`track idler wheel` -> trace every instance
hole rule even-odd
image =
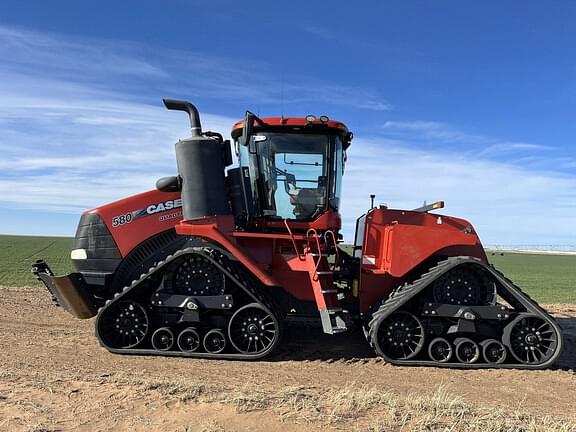
[[[211,329],[205,336],[203,342],[204,349],[209,353],[215,354],[220,353],[225,349],[226,345],[226,341],[224,333],[218,329]]]
[[[507,355],[507,351],[505,346],[499,341],[495,339],[488,339],[481,342],[480,345],[482,349],[483,358],[488,364],[497,365],[503,363],[506,359]]]
[[[508,345],[513,356],[520,362],[524,364],[534,365],[543,364],[552,358],[556,352],[559,341],[559,336],[551,324],[547,321],[537,316],[529,314],[522,314],[509,324],[504,331],[504,343]]]
[[[173,333],[171,329],[167,327],[163,327],[158,329],[152,334],[151,341],[153,348],[160,351],[167,351],[171,349],[174,344],[175,339]]]
[[[476,362],[480,357],[480,349],[477,343],[472,340],[468,338],[458,338],[455,342],[455,353],[457,358],[461,363],[468,364],[472,364]]]
[[[385,357],[394,360],[407,360],[412,358],[419,354],[424,344],[424,329],[422,324],[416,316],[408,312],[402,311],[397,311],[380,321],[376,323],[375,333],[376,337],[375,343],[377,352]]]
[[[252,303],[239,308],[231,318],[228,325],[228,335],[231,343],[236,350],[243,354],[257,354],[261,355],[272,351],[275,347],[279,339],[280,334],[279,323],[275,316],[268,311],[258,303]]]
[[[179,335],[177,340],[177,344],[179,348],[182,352],[192,352],[196,351],[199,347],[201,342],[200,337],[197,331],[193,328],[190,327],[183,330]]]
[[[143,341],[148,333],[149,327],[149,321],[147,313],[143,306],[136,302],[131,300],[122,300],[107,307],[97,319],[97,333],[102,343],[106,346],[113,349],[127,349],[136,347]]]
[[[443,338],[439,337],[430,342],[428,349],[428,354],[431,359],[435,361],[440,363],[444,363],[448,362],[451,358],[453,353],[453,349],[451,343],[447,340]]]

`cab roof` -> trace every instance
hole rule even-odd
[[[263,131],[306,131],[313,132],[331,131],[343,136],[343,141],[346,147],[350,145],[351,135],[346,125],[341,122],[334,120],[330,120],[322,121],[318,119],[310,121],[302,117],[269,117],[260,119],[265,126],[254,120],[254,132]],[[233,125],[231,133],[232,138],[237,139],[242,133],[244,124],[244,120],[240,120]]]

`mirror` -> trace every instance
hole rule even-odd
[[[255,154],[256,152],[256,146],[251,138],[253,134],[254,114],[249,111],[246,111],[244,122],[242,137],[242,143],[248,146],[250,153]]]

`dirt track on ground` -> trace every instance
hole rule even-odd
[[[35,288],[0,288],[0,430],[181,430],[196,431],[249,430],[256,431],[303,430],[306,422],[350,431],[350,426],[372,428],[369,404],[351,407],[349,412],[365,410],[360,418],[344,413],[321,416],[326,410],[320,406],[315,415],[311,400],[318,403],[343,389],[380,389],[391,397],[398,396],[430,394],[443,389],[470,405],[558,418],[573,415],[576,397],[576,306],[549,306],[565,330],[566,349],[555,369],[540,371],[497,370],[474,371],[389,366],[372,354],[360,333],[327,337],[317,330],[289,329],[280,352],[268,361],[242,362],[112,355],[99,346],[93,334],[93,321],[79,321],[50,304],[47,293]]]

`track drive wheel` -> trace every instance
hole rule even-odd
[[[223,294],[225,285],[225,278],[223,273],[207,258],[200,255],[190,254],[182,257],[173,263],[167,271],[165,281],[166,289],[179,294],[199,296],[215,296]]]
[[[432,285],[432,298],[434,302],[443,304],[476,306],[477,305],[490,305],[494,303],[495,297],[495,285],[486,275],[472,266],[468,265],[454,268],[438,278]]]
[[[228,335],[231,343],[238,352],[245,354],[256,354],[263,355],[272,351],[276,346],[279,340],[280,334],[279,322],[275,316],[261,305],[257,303],[250,303],[237,310],[231,318],[228,325]]]

